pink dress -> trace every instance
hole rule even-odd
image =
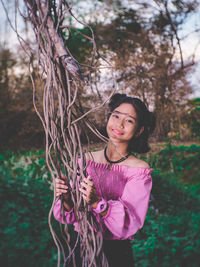
[[[133,240],[134,234],[143,226],[147,211],[152,183],[151,173],[153,169],[126,166],[122,165],[112,165],[110,169],[108,168],[108,164],[92,162],[90,159],[87,163],[87,174],[91,176],[95,185],[96,189],[98,195],[108,201],[109,208],[107,214],[103,217],[94,213],[94,214],[102,229],[104,239],[113,240],[117,239],[120,240],[128,239]],[[68,224],[74,224],[75,230],[78,231],[78,224],[75,219],[73,209],[69,212],[64,212],[64,215]],[[60,221],[60,208],[61,202],[59,199],[55,204],[53,212],[56,220]],[[64,223],[63,218],[60,222]]]

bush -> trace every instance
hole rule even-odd
[[[200,229],[199,225],[200,217],[200,200],[199,169],[196,168],[200,147],[196,146],[186,147],[169,147],[169,146],[156,155],[149,154],[148,158],[151,166],[153,165],[155,170],[152,174],[153,181],[152,198],[144,227],[136,234],[133,243],[133,247],[135,254],[136,267],[161,267],[169,267],[173,266],[180,267],[195,267],[199,266]],[[16,153],[8,152],[0,155],[0,187],[1,209],[1,220],[0,224],[1,234],[0,256],[1,260],[1,266],[7,267],[11,266],[22,267],[27,267],[38,266],[47,267],[56,266],[57,252],[50,233],[47,220],[48,214],[52,201],[51,181],[49,173],[45,165],[45,161],[44,152],[42,151],[24,153],[23,151]],[[55,230],[58,231],[58,224],[52,219]],[[185,180],[185,173],[190,176]]]
[[[0,250],[1,266],[14,266],[18,267],[27,266],[56,266],[56,259],[57,257],[55,247],[48,226],[48,213],[50,209],[53,194],[50,190],[49,175],[44,164],[44,159],[42,151],[35,153],[31,152],[24,155],[22,153],[14,154],[8,151],[6,154],[0,156],[1,165],[0,172],[0,184],[1,212],[1,220],[0,224],[1,234],[1,241]]]
[[[174,146],[169,143],[165,149],[161,150],[158,154],[153,157],[151,157],[151,162],[155,168],[159,170],[163,173],[172,173],[176,176],[176,180],[177,178],[185,184],[191,185],[200,184],[200,170],[199,166],[200,150],[200,146],[198,146],[194,144],[190,146]]]
[[[199,250],[200,244],[200,198],[199,169],[197,163],[200,147],[193,145],[190,147],[167,147],[154,157],[150,156],[149,159],[159,170],[155,170],[152,174],[153,181],[152,198],[144,227],[136,234],[133,246],[135,253],[136,267],[157,266],[195,267],[199,266],[199,260],[200,254]],[[191,168],[185,167],[190,157]],[[184,179],[186,171],[189,175],[187,180]],[[174,165],[174,169],[171,169],[171,161]],[[196,171],[192,170],[194,166]],[[189,168],[192,172],[188,172]]]
[[[199,227],[200,213],[196,214],[192,211],[184,211],[176,215],[162,214],[157,211],[151,206],[149,210],[148,215],[146,219],[145,225],[142,230],[137,233],[134,240],[133,245],[136,263],[136,267],[144,267],[149,266],[158,267],[158,266],[167,267],[173,266],[180,267],[199,267],[199,252],[200,238],[199,240],[200,232]]]

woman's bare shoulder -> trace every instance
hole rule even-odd
[[[90,160],[95,162],[99,162],[101,158],[103,150],[98,150],[100,151],[94,151],[85,153],[86,160]]]
[[[150,167],[148,163],[144,161],[133,156],[134,157],[130,157],[128,163],[127,161],[128,165],[128,166],[133,167],[143,168],[147,169],[145,168],[149,169]]]

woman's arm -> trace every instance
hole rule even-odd
[[[60,179],[56,178],[55,181],[56,193],[56,197],[58,197],[58,198],[62,195],[64,202],[65,203],[63,203],[66,210],[69,211],[73,208],[73,203],[71,199],[70,189],[70,185],[68,184],[67,183],[66,178],[63,176],[62,178],[64,179]]]
[[[109,231],[111,236],[118,239],[126,239],[130,238],[140,229],[141,229],[144,223],[148,207],[152,183],[151,174],[150,176],[151,169],[145,169],[143,174],[128,181],[124,189],[122,196],[117,200],[109,200],[108,203],[109,207],[107,212],[105,216],[101,218],[100,222],[101,222],[105,229],[105,226]]]
[[[55,180],[56,198],[57,198],[53,209],[54,218],[62,223],[68,222],[66,223],[71,224],[72,224],[75,222],[75,218],[73,210],[73,203],[71,199],[70,189],[70,185],[68,184],[67,183],[66,179],[63,175],[62,179],[60,179],[56,178]],[[64,207],[64,217],[63,219],[63,214],[61,214],[61,201],[60,197],[62,196],[64,201],[63,203]]]

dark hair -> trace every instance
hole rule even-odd
[[[155,128],[156,122],[155,115],[147,109],[147,108],[143,101],[142,102],[139,98],[131,97],[130,97],[125,94],[121,94],[117,93],[112,96],[110,100],[109,105],[110,112],[111,112],[123,103],[128,103],[132,105],[136,111],[138,123],[136,133],[130,141],[128,148],[128,152],[144,153],[148,152],[150,149],[148,142],[148,139],[150,135],[151,135]],[[144,128],[143,132],[139,135],[137,137],[137,134],[143,126]]]

